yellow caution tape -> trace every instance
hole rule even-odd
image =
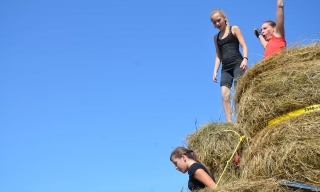
[[[297,110],[290,112],[274,119],[269,121],[268,124],[268,126],[272,126],[273,125],[281,122],[291,118],[294,117],[300,116],[300,115],[309,113],[313,112],[320,111],[320,104],[316,104],[318,105],[313,105]]]

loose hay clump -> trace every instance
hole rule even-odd
[[[229,183],[225,185],[218,186],[218,187],[214,189],[210,189],[206,188],[206,189],[199,190],[199,192],[289,192],[293,191],[297,192],[304,191],[300,189],[294,189],[286,187],[281,185],[280,182],[275,179],[271,179],[256,181],[252,181],[240,180]]]
[[[283,179],[296,182],[308,184],[316,186],[320,184],[320,112],[315,112],[303,115],[287,120],[264,129],[255,135],[251,140],[248,147],[243,151],[242,160],[240,164],[242,170],[241,177],[244,179],[253,181],[266,179],[270,178]]]
[[[239,141],[239,136],[233,132],[226,132],[223,130],[231,130],[238,131],[233,124],[229,123],[211,123],[205,125],[195,132],[187,137],[187,144],[189,148],[194,149],[197,153],[202,163],[206,165],[214,175],[217,182],[225,167],[227,162],[232,155]],[[222,178],[220,182],[222,183],[233,180],[237,179],[239,176],[239,172],[237,167],[232,160],[229,165]]]
[[[320,47],[319,42],[315,44],[303,47],[295,48],[289,48],[276,55],[257,64],[240,78],[236,89],[235,100],[237,108],[237,124],[239,124],[248,138],[252,137],[257,132],[264,128],[270,120],[292,111],[296,110],[316,104],[320,104]]]

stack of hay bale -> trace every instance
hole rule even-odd
[[[227,180],[213,191],[291,191],[292,189],[281,186],[279,180],[287,180],[316,186],[320,186],[320,45],[316,43],[311,45],[287,49],[276,55],[254,65],[238,82],[235,97],[237,121],[233,129],[246,136],[246,141],[242,149],[242,154],[240,162],[240,171],[236,174],[230,170],[228,174],[234,175],[231,180]],[[201,159],[210,159],[224,165],[225,161],[217,161],[220,157],[221,151],[215,141],[210,141],[212,145],[204,147],[205,143],[196,145],[192,142],[197,133],[188,136],[188,146],[200,152]],[[221,142],[226,141],[226,145],[230,145],[230,149],[222,148],[228,156],[234,150],[235,144],[230,140],[222,138]],[[217,134],[213,131],[211,135],[207,135],[206,140],[213,140],[220,141]],[[200,149],[209,150],[211,157],[207,157]],[[209,166],[218,176],[221,170]],[[199,136],[198,142],[203,142]],[[203,163],[208,164],[207,160]]]
[[[247,148],[243,152],[242,163],[242,178],[252,181],[270,178],[282,179],[319,186],[320,184],[320,110],[315,109],[320,105],[320,47],[318,43],[304,47],[287,49],[280,54],[264,61],[253,67],[241,80],[238,85],[236,92],[237,116],[237,122],[248,138]],[[299,113],[295,111],[302,109]]]

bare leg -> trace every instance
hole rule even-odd
[[[232,121],[232,112],[230,100],[230,88],[226,87],[227,86],[223,86],[221,87],[222,95],[222,100],[225,114],[226,120],[226,121],[231,123]]]

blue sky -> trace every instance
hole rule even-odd
[[[253,32],[253,27],[259,27],[264,20],[275,20],[275,9],[276,1],[259,1],[255,0],[239,1],[181,1],[157,0],[153,1],[141,0],[132,1],[116,0],[78,0],[25,0],[0,1],[0,155],[0,191],[11,192],[97,192],[112,191],[116,192],[139,191],[151,192],[180,191],[182,187],[187,188],[188,177],[175,170],[168,157],[174,148],[183,144],[186,136],[202,125],[211,121],[225,122],[221,101],[219,84],[212,82],[213,63],[215,55],[213,36],[218,32],[210,22],[209,15],[213,9],[220,8],[225,11],[231,25],[238,25],[242,31],[249,49],[249,60],[251,65],[260,60],[263,50]],[[286,37],[288,44],[308,42],[319,37],[320,28],[318,24],[320,2],[312,0],[299,1],[285,1],[285,21]]]

